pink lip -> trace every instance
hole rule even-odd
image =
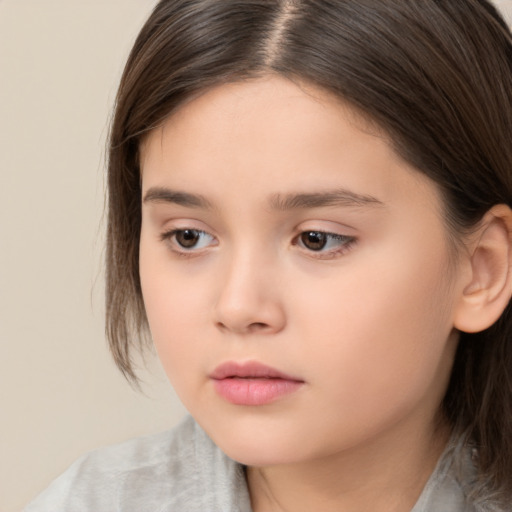
[[[254,361],[241,364],[233,362],[228,362],[221,365],[214,370],[210,377],[218,394],[228,401],[236,405],[262,405],[270,403],[285,395],[292,393],[297,390],[304,384],[303,380],[288,375],[260,363]]]

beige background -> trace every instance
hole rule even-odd
[[[0,512],[16,512],[82,453],[102,445],[169,428],[185,414],[155,361],[143,374],[145,395],[132,390],[116,370],[105,347],[103,332],[102,279],[101,272],[103,193],[103,150],[108,118],[122,66],[135,36],[155,0],[0,0],[0,426]],[[498,1],[512,21],[512,0]]]

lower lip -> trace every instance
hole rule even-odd
[[[223,379],[213,380],[214,386],[218,394],[228,401],[236,405],[248,405],[255,406],[269,404],[282,397],[296,391],[302,386],[303,382],[276,378],[227,378]]]

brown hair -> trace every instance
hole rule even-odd
[[[187,99],[215,85],[271,73],[313,83],[345,100],[387,132],[398,154],[437,183],[444,196],[447,223],[454,238],[475,224],[491,206],[501,203],[512,205],[512,37],[504,21],[486,0],[161,0],[140,32],[128,60],[119,89],[110,139],[108,176],[107,279],[107,335],[117,365],[130,380],[136,380],[131,358],[132,344],[142,344],[148,331],[139,279],[138,252],[141,217],[139,146],[145,135],[160,124]],[[480,483],[500,501],[512,497],[512,312],[509,307],[495,325],[480,334],[462,334],[443,409],[453,428],[466,434],[479,450]]]

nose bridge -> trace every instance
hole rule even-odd
[[[284,310],[275,281],[278,263],[276,259],[271,256],[270,251],[266,251],[247,244],[241,244],[229,253],[223,263],[223,271],[219,281],[219,288],[215,312],[215,320],[218,326],[224,329],[240,333],[245,333],[257,331],[276,332],[284,327]]]

